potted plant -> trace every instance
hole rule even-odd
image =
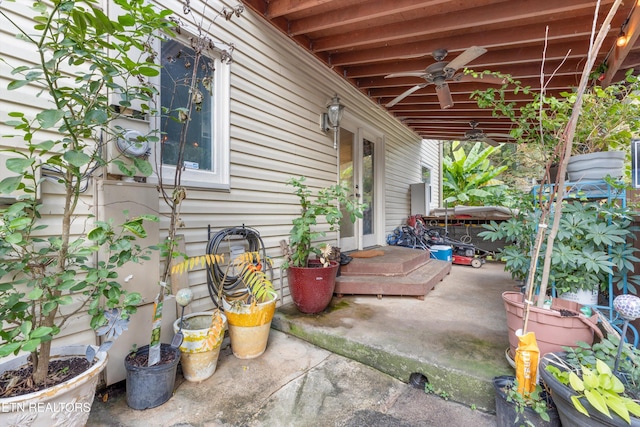
[[[624,81],[611,84],[605,88],[595,85],[589,86],[581,96],[582,108],[579,116],[576,121],[575,134],[567,169],[570,181],[589,180],[601,180],[608,175],[618,179],[622,176],[625,159],[630,159],[630,141],[640,128],[639,79],[629,70]],[[498,75],[507,82],[500,88],[490,88],[484,91],[475,91],[472,96],[481,108],[491,108],[494,115],[509,117],[515,125],[510,134],[518,144],[533,144],[541,155],[542,164],[549,164],[547,170],[558,165],[559,159],[558,147],[562,145],[563,133],[570,119],[578,95],[576,91],[559,93],[557,96],[535,91],[528,87],[522,87],[520,82],[507,75],[498,73],[484,72]],[[531,96],[531,101],[522,106],[506,101],[505,91],[514,91]],[[600,158],[614,162],[600,163]],[[556,182],[553,178],[548,182]]]
[[[0,181],[0,192],[18,197],[1,211],[0,230],[0,310],[3,322],[1,356],[29,352],[29,359],[21,357],[2,367],[3,371],[25,367],[26,377],[19,380],[34,384],[37,392],[3,401],[4,425],[30,421],[40,425],[85,425],[100,371],[106,360],[105,352],[116,337],[126,329],[128,318],[140,301],[138,294],[128,292],[115,270],[127,262],[142,262],[146,252],[136,244],[136,238],[144,236],[143,221],[158,219],[151,216],[128,218],[119,229],[109,222],[95,222],[84,206],[84,193],[90,181],[99,177],[107,160],[102,157],[102,140],[121,135],[122,130],[108,125],[135,101],[147,101],[153,92],[152,88],[138,82],[157,72],[157,66],[133,56],[135,48],[142,50],[155,31],[168,26],[166,15],[138,2],[116,1],[123,11],[120,21],[111,21],[93,1],[36,3],[33,4],[35,27],[29,31],[14,23],[5,9],[0,9],[3,24],[14,28],[21,40],[33,48],[35,63],[14,68],[8,89],[14,91],[33,86],[47,106],[35,113],[31,105],[24,111],[9,112],[10,120],[4,123],[15,131],[14,135],[4,135],[14,148],[8,150],[7,169],[15,174]],[[77,346],[71,360],[51,345],[53,338],[85,311],[91,317],[90,324],[105,340],[101,347]],[[85,405],[82,411],[23,412],[19,403],[31,397],[44,398],[53,403],[70,402]],[[55,394],[81,384],[89,385],[89,390],[75,391],[64,402]],[[57,366],[55,372],[69,371],[71,379],[61,384],[50,376],[52,366]],[[134,165],[143,173],[150,172],[150,164],[140,161]],[[89,368],[80,377],[73,367],[83,365]],[[98,251],[107,255],[96,262]],[[9,388],[17,386],[14,381],[9,382]]]
[[[630,152],[631,140],[637,133],[640,126],[640,96],[638,92],[640,85],[639,79],[629,70],[624,81],[609,85],[605,88],[595,85],[584,95],[582,111],[576,129],[575,142],[567,168],[568,176],[570,181],[586,180],[600,180],[607,176],[618,178],[623,177],[625,160],[630,159]],[[567,101],[572,105],[575,101],[575,94],[567,94]]]
[[[159,281],[159,288],[152,319],[152,328],[147,357],[142,359],[152,371],[159,369],[153,366],[166,360],[165,354],[180,356],[184,376],[188,381],[197,382],[203,381],[214,373],[220,348],[226,325],[226,317],[219,311],[189,314],[184,322],[179,319],[174,322],[174,330],[184,338],[180,344],[169,345],[160,342],[163,309],[166,295],[176,294],[176,301],[181,290],[172,278],[172,269],[188,256],[179,249],[182,238],[179,230],[185,226],[181,216],[181,211],[188,192],[181,180],[189,162],[205,165],[203,150],[195,140],[203,138],[204,130],[199,130],[198,126],[210,122],[211,109],[206,105],[211,103],[217,76],[211,56],[219,53],[224,61],[232,61],[232,51],[223,51],[212,38],[209,27],[216,17],[200,15],[189,7],[184,7],[185,21],[195,23],[195,28],[185,28],[191,35],[187,44],[176,43],[180,50],[160,48],[156,60],[162,63],[170,84],[164,82],[164,75],[159,79],[162,96],[158,96],[160,108],[151,112],[159,117],[162,143],[156,145],[157,176],[160,199],[166,204],[168,221],[167,235],[158,246],[163,263]],[[243,7],[239,5],[230,12],[226,9],[210,9],[227,20],[242,13]],[[183,21],[173,20],[176,27],[175,33],[181,33]],[[171,28],[164,32],[172,38],[171,43],[175,42]],[[146,366],[136,366],[139,371],[146,371]],[[172,161],[174,167],[165,169]],[[180,345],[180,352],[176,352],[177,345]],[[132,353],[128,359],[135,360]],[[163,96],[168,92],[171,96]]]
[[[632,265],[639,260],[635,255],[637,249],[626,243],[634,237],[632,224],[633,212],[630,208],[622,207],[614,200],[606,202],[566,199],[563,204],[560,221],[561,229],[554,242],[551,253],[549,280],[554,286],[555,294],[550,291],[543,298],[550,301],[550,308],[534,308],[535,316],[529,320],[540,321],[539,326],[557,324],[558,330],[552,331],[535,330],[542,354],[548,351],[559,351],[562,346],[573,346],[579,341],[590,342],[598,331],[595,325],[597,318],[580,312],[583,305],[598,305],[598,291],[607,298],[614,292],[635,292],[636,276]],[[528,278],[532,255],[532,249],[541,213],[539,209],[533,209],[533,194],[523,195],[523,202],[516,216],[501,223],[492,222],[483,226],[487,230],[480,233],[483,238],[490,240],[505,239],[506,243],[499,256],[505,263],[505,270],[510,271],[515,280],[524,280]],[[503,297],[508,315],[509,329],[513,332],[522,327],[523,297],[520,292],[504,292]],[[531,283],[538,289],[542,279],[542,270],[537,270]],[[511,354],[517,346],[517,338],[510,332]],[[579,299],[579,291],[585,291],[588,299]],[[547,251],[547,245],[544,240],[539,247],[541,251]],[[563,316],[560,310],[572,312],[575,316]],[[570,341],[560,340],[563,335]],[[571,301],[562,301],[554,296]]]
[[[257,252],[242,252],[229,261],[225,267],[222,282],[233,273],[244,284],[244,288],[227,293],[221,284],[218,288],[219,294],[217,300],[221,302],[228,325],[229,334],[233,355],[241,359],[249,359],[258,357],[263,354],[267,347],[270,328],[275,310],[277,296],[267,272],[272,270],[267,266],[272,264],[271,258],[266,258]],[[208,268],[220,269],[224,259],[222,255],[211,254],[187,259],[173,267],[172,271],[179,273],[200,264],[206,264]],[[212,315],[212,325],[217,324],[223,328],[225,324],[216,320],[220,315],[220,307],[216,307]],[[216,328],[208,334],[211,340],[220,336],[220,329]]]
[[[638,123],[630,118],[613,126],[606,123],[617,121],[617,117],[608,117],[622,114],[618,108],[632,112],[635,108],[616,99],[622,89],[586,88],[592,64],[587,63],[579,85],[574,92],[556,97],[545,93],[546,81],[541,92],[535,92],[507,76],[503,76],[508,81],[502,88],[476,92],[472,95],[480,107],[491,108],[494,114],[509,117],[516,125],[510,134],[516,142],[532,146],[541,153],[545,165],[545,175],[532,203],[535,208],[526,210],[518,217],[502,225],[491,224],[488,236],[497,231],[491,238],[500,236],[522,241],[516,245],[505,249],[504,254],[512,258],[507,261],[507,268],[513,268],[519,279],[527,279],[526,296],[504,293],[503,297],[508,313],[513,302],[520,306],[511,307],[517,316],[535,312],[534,320],[550,312],[543,307],[553,292],[548,291],[549,283],[562,293],[582,289],[593,292],[601,287],[613,294],[613,286],[604,286],[632,271],[631,263],[635,260],[634,249],[626,246],[626,237],[633,237],[629,227],[630,211],[620,206],[619,183],[610,180],[602,184],[612,191],[608,194],[600,193],[599,199],[593,196],[592,188],[582,190],[573,185],[565,186],[568,156],[581,141],[588,141],[587,136],[597,134],[600,126],[607,127],[615,137],[601,140],[601,149],[606,141],[627,138]],[[522,107],[507,101],[505,94],[509,90],[530,95],[533,100]],[[579,305],[570,309],[575,315],[573,320],[586,320]],[[598,330],[590,323],[582,322],[586,334],[592,335]],[[551,165],[558,163],[560,172],[553,181],[550,177]],[[623,280],[617,283],[621,291],[626,292],[627,281]],[[512,352],[517,340],[511,333]],[[636,84],[638,80],[630,76],[628,84]],[[601,206],[597,201],[603,199],[608,202]]]
[[[325,244],[322,249],[312,246],[317,239],[326,235],[324,231],[314,230],[319,220],[324,217],[329,226],[330,231],[335,231],[343,215],[342,211],[347,212],[352,222],[357,218],[362,218],[364,206],[355,197],[350,195],[348,187],[338,184],[318,190],[314,196],[305,181],[306,177],[290,178],[287,184],[293,186],[301,208],[300,216],[293,220],[293,226],[290,231],[288,244],[283,242],[283,251],[285,255],[283,266],[288,271],[288,281],[292,299],[297,308],[303,313],[314,314],[323,311],[330,303],[335,287],[335,279],[340,265],[338,261],[330,260],[331,247]],[[313,253],[315,258],[310,257]]]
[[[540,371],[541,377],[550,389],[563,426],[611,426],[640,425],[640,406],[636,401],[640,392],[640,352],[635,348],[624,342],[621,354],[618,356],[618,346],[620,341],[618,337],[610,336],[598,343],[591,345],[584,343],[574,349],[568,349],[564,352],[550,353],[541,360]],[[616,368],[616,360],[620,361]]]
[[[514,376],[498,376],[493,379],[494,388],[496,395],[495,399],[496,403],[496,419],[498,427],[510,427],[516,425],[521,425],[535,427],[560,427],[559,415],[553,401],[545,389],[538,383],[533,392],[525,396],[518,391],[517,383]]]

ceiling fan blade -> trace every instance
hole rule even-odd
[[[514,138],[508,133],[488,133],[487,136],[491,137],[500,138],[504,138],[513,140]]]
[[[451,93],[449,87],[447,83],[445,83],[436,86],[436,93],[442,110],[443,109],[448,109],[454,105]]]
[[[453,76],[452,80],[458,82],[477,82],[491,84],[502,84],[506,83],[506,79],[502,78],[492,75],[486,75],[482,74],[476,77],[470,74],[459,73]]]
[[[491,138],[486,137],[479,139],[479,140],[492,146],[496,147],[501,144]]]
[[[384,78],[406,77],[420,77],[425,78],[425,74],[424,70],[419,72],[409,72],[393,73],[385,76]]]
[[[472,46],[463,52],[447,64],[444,70],[457,70],[465,66],[480,56],[487,52],[487,50],[483,48],[476,46]]]
[[[429,84],[427,83],[423,83],[418,85],[417,85],[406,91],[388,103],[386,105],[387,108],[391,107],[395,105],[402,100],[413,93],[427,86]]]

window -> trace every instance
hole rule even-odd
[[[229,85],[230,65],[219,58],[215,51],[202,56],[195,68],[195,51],[179,39],[166,39],[161,42],[160,102],[163,111],[157,125],[161,132],[162,147],[155,154],[154,164],[161,165],[162,169],[159,174],[166,183],[172,185],[178,161],[183,165],[182,185],[192,187],[229,189]],[[184,144],[183,159],[179,159],[180,136],[183,128],[181,121],[185,119],[184,112],[179,111],[186,108],[190,100],[196,103],[188,122],[188,128]],[[197,89],[194,93],[190,93],[191,82],[195,74]]]
[[[431,182],[431,169],[428,167],[422,164],[421,169],[421,180],[423,183],[430,184]]]

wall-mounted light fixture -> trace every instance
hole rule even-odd
[[[340,99],[336,94],[330,103],[327,107],[327,112],[321,114],[321,129],[325,132],[327,132],[333,128],[334,136],[334,149],[337,149],[338,141],[338,131],[344,108],[344,106],[340,104]]]
[[[627,43],[627,39],[626,35],[624,31],[621,31],[621,32],[617,38],[616,41],[616,45],[619,47],[624,47]]]

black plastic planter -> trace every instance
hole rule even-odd
[[[548,410],[550,420],[546,421],[541,418],[539,414],[529,407],[525,407],[523,413],[519,414],[516,409],[516,403],[507,401],[507,397],[504,388],[512,385],[515,378],[514,376],[501,376],[493,378],[493,382],[495,391],[496,413],[497,427],[511,427],[515,425],[533,425],[539,427],[561,427],[558,411],[554,408]],[[516,417],[518,420],[516,424]]]
[[[134,353],[131,353],[126,357],[124,362],[126,371],[126,398],[128,406],[134,409],[141,410],[155,407],[161,405],[170,399],[173,394],[178,363],[180,359],[180,353],[179,348],[174,348],[164,342],[161,346],[161,354],[171,353],[174,359],[167,363],[150,366],[135,366],[130,363]],[[149,345],[140,348],[136,352],[137,355],[148,355],[149,349]]]

